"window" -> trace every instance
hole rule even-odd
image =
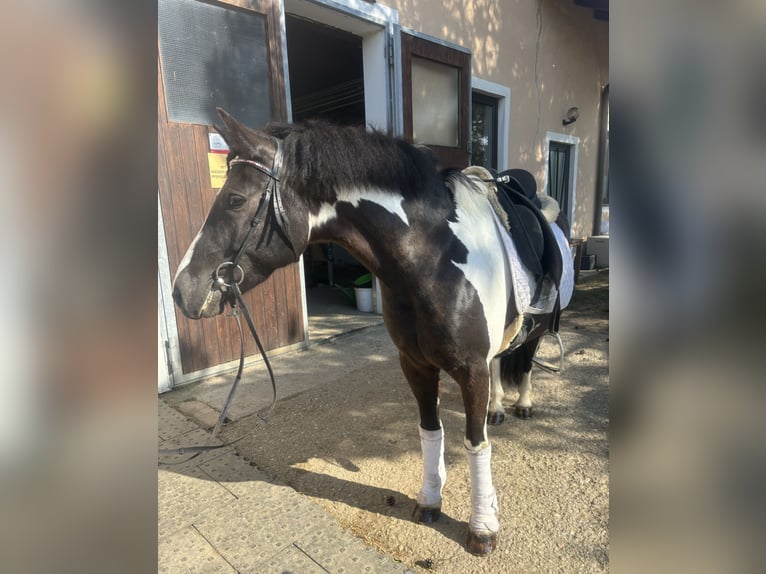
[[[421,143],[449,147],[458,147],[460,142],[459,123],[459,72],[458,68],[423,58],[413,56],[411,61],[412,87],[413,140]]]
[[[558,203],[563,213],[568,214],[570,211],[570,177],[571,145],[556,141],[549,142],[548,167],[548,192]]]
[[[573,221],[577,197],[576,193],[579,147],[579,137],[553,132],[546,132],[545,149],[545,167],[544,178],[546,182],[545,192],[556,199],[562,211],[574,229],[577,223]]]
[[[508,156],[510,127],[509,123],[510,115],[511,91],[510,87],[499,84],[474,76],[471,81],[472,95],[471,132],[472,145],[471,164],[480,165],[501,172],[516,165],[510,165]]]
[[[194,0],[161,0],[158,5],[158,32],[169,121],[207,125],[220,122],[215,107],[220,106],[249,126],[260,126],[272,118],[272,107],[266,17],[262,14],[232,6],[205,3]]]
[[[471,126],[472,132],[471,165],[478,165],[496,170],[498,169],[498,99],[475,91],[472,95],[472,109]]]
[[[403,30],[401,34],[402,78],[402,120],[403,135],[407,139],[428,145],[438,158],[442,167],[464,168],[468,165],[470,157],[468,152],[470,133],[469,115],[471,78],[470,71],[471,53],[458,46],[421,35],[416,36]]]

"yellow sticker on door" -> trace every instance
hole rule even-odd
[[[218,189],[222,187],[226,178],[226,160],[227,156],[226,153],[208,153],[208,157],[211,185],[213,189]]]

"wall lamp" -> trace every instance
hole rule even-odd
[[[564,127],[573,123],[578,119],[579,115],[579,107],[572,107],[567,110],[565,119],[561,122]]]

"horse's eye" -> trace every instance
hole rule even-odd
[[[246,198],[240,195],[233,194],[229,194],[228,199],[228,207],[233,208],[237,208],[241,206],[246,202]]]

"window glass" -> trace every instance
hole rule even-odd
[[[457,68],[414,56],[412,60],[412,96],[413,140],[420,143],[453,147],[459,146],[459,72]]]

